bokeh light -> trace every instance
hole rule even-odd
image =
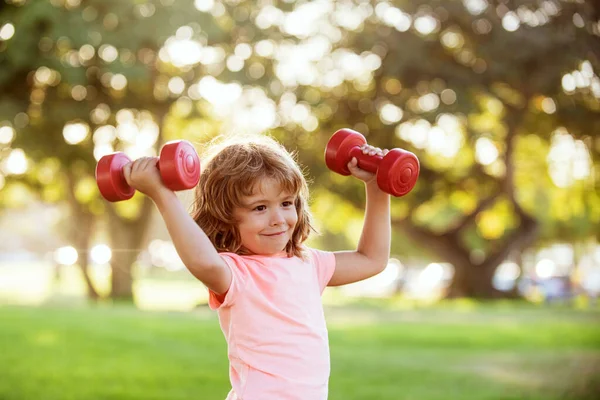
[[[0,144],[8,144],[12,142],[15,136],[15,131],[12,127],[8,126],[1,126],[0,129]]]
[[[79,256],[77,251],[74,247],[70,246],[64,246],[57,249],[54,253],[54,261],[61,265],[71,265],[75,264],[78,260]]]
[[[12,38],[15,32],[15,28],[13,24],[11,23],[7,23],[1,26],[0,29],[0,40],[4,40],[4,41],[8,40]]]
[[[78,144],[85,140],[88,136],[90,132],[90,128],[89,125],[83,122],[73,122],[65,125],[63,129],[63,137],[67,143],[73,145]]]
[[[90,252],[90,257],[92,262],[99,265],[107,264],[111,260],[112,256],[112,252],[109,246],[102,244],[97,245],[93,246]]]
[[[29,165],[25,152],[22,149],[16,148],[11,150],[8,156],[3,161],[1,166],[4,173],[8,174],[19,175],[26,173],[28,169]]]

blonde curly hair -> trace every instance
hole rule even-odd
[[[284,249],[289,257],[295,256],[304,257],[302,243],[308,238],[311,231],[316,232],[312,225],[312,218],[308,205],[309,190],[306,180],[294,157],[280,144],[268,136],[237,136],[228,139],[218,138],[210,143],[207,150],[202,153],[202,170],[199,182],[196,188],[192,217],[205,233],[219,252],[232,252],[242,255],[251,253],[243,247],[233,212],[234,208],[243,206],[242,198],[252,195],[257,184],[264,178],[274,179],[284,191],[296,196],[295,204],[298,220],[291,239]]]

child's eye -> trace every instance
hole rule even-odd
[[[291,201],[286,201],[282,203],[284,207],[289,207],[293,205],[294,203]]]
[[[267,208],[265,207],[267,206],[261,205],[258,206],[253,209],[256,211],[263,211]]]

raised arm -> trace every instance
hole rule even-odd
[[[231,272],[212,244],[207,236],[186,211],[174,192],[168,190],[162,191],[158,196],[152,197],[165,222],[168,232],[183,263],[192,274],[214,292],[218,294],[224,294],[228,289],[232,280]]]
[[[354,158],[348,165],[349,170],[356,177],[364,181],[366,190],[366,205],[364,223],[360,239],[356,251],[335,252],[336,266],[334,273],[328,284],[330,286],[337,286],[355,282],[369,278],[383,271],[387,265],[390,253],[391,231],[390,208],[390,195],[382,191],[378,186],[374,175],[357,167],[357,162]],[[373,154],[378,153],[384,155],[387,151],[382,152],[378,149],[365,145],[363,152]]]
[[[163,185],[156,165],[157,160],[154,156],[137,160],[123,167],[124,177],[131,186],[151,197],[161,214],[177,252],[187,269],[210,289],[218,294],[224,294],[228,289],[232,280],[231,272],[206,235],[187,212],[173,191]]]

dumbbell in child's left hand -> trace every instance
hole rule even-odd
[[[328,168],[342,175],[353,175],[362,179],[372,182],[373,177],[358,171],[350,172],[349,165],[358,165],[361,170],[375,175],[377,186],[384,192],[397,197],[403,196],[412,190],[417,180],[419,173],[419,161],[413,153],[397,148],[384,152],[377,148],[368,145],[364,136],[358,132],[348,129],[340,129],[333,134],[328,143],[325,150],[325,160]]]

